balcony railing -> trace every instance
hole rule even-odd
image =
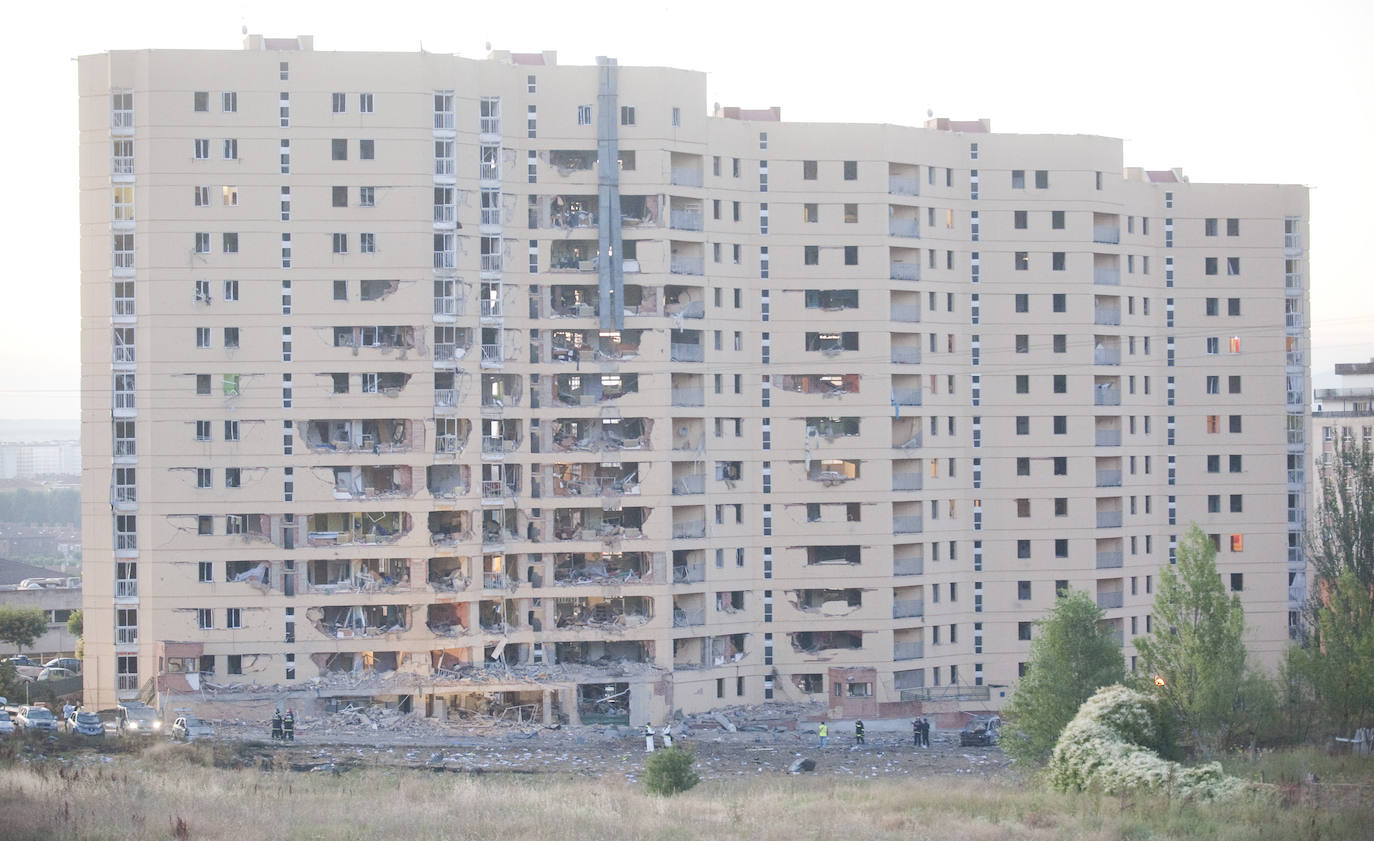
[[[892,321],[908,323],[918,323],[921,319],[921,309],[919,306],[907,305],[892,305],[890,308],[890,316]]]
[[[133,579],[118,579],[115,583],[116,587],[115,596],[118,598],[136,598],[138,594],[137,580]]]
[[[898,661],[920,659],[924,657],[924,647],[922,642],[911,642],[909,643],[894,643],[893,650],[893,659]]]
[[[433,251],[433,269],[453,269],[455,266],[455,252],[448,250]]]
[[[1124,557],[1123,552],[1119,551],[1098,551],[1096,554],[1096,569],[1114,569],[1123,567]]]
[[[911,219],[889,218],[889,232],[890,236],[899,237],[919,237],[919,220],[915,219]]]
[[[1102,226],[1093,226],[1093,241],[1097,243],[1115,244],[1119,244],[1120,240],[1120,231],[1119,227]]]
[[[503,317],[502,299],[483,299],[481,302],[481,316],[485,318],[498,318]]]
[[[1302,469],[1288,469],[1288,483],[1290,487],[1296,486],[1300,488],[1305,486],[1305,471]]]
[[[920,264],[916,262],[900,261],[894,261],[890,263],[890,279],[899,280],[910,280],[915,281],[920,279]]]
[[[498,253],[494,254],[484,254],[480,255],[480,267],[482,272],[500,272],[502,269],[502,255]]]
[[[921,533],[923,530],[923,517],[919,515],[912,516],[893,516],[893,533],[906,534]]]
[[[1095,268],[1093,274],[1094,284],[1116,286],[1120,285],[1120,270],[1116,268]]]
[[[671,171],[671,184],[676,185],[698,187],[702,186],[703,182],[703,175],[700,169],[689,167],[673,167]]]
[[[481,162],[479,165],[479,179],[485,181],[496,181],[500,180],[500,169],[499,164],[492,162]]]
[[[498,572],[483,572],[483,585],[484,589],[494,590],[505,589],[509,586],[510,582],[508,578],[504,573]]]
[[[920,194],[919,187],[919,179],[914,176],[909,176],[889,175],[889,193],[897,195],[906,195],[915,196]]]
[[[479,129],[481,134],[494,135],[499,135],[501,132],[501,118],[498,116],[485,116],[479,118],[480,122]]]
[[[1121,352],[1119,348],[1108,348],[1104,347],[1094,349],[1094,364],[1101,365],[1119,365],[1121,361]]]
[[[1123,522],[1123,515],[1121,511],[1098,511],[1096,514],[1096,523],[1098,528],[1114,528],[1121,527]]]
[[[1123,605],[1123,592],[1117,591],[1115,592],[1099,592],[1097,595],[1097,606],[1101,609],[1110,609],[1121,608]]]
[[[696,210],[679,210],[675,209],[670,212],[670,228],[693,231],[701,231],[703,227],[703,221],[701,212]]]
[[[434,222],[437,224],[452,224],[455,220],[455,206],[448,204],[442,204],[433,206],[434,216]]]
[[[670,348],[670,357],[671,361],[683,362],[702,362],[704,359],[704,351],[702,345],[698,344],[693,344],[671,343]]]
[[[923,489],[923,475],[919,472],[907,472],[905,473],[894,473],[892,477],[892,491],[918,491]]]
[[[892,401],[894,405],[905,406],[918,406],[922,405],[922,395],[920,389],[900,388],[894,388],[892,391]]]
[[[437,176],[442,176],[451,177],[455,175],[455,160],[452,158],[435,158],[434,173]]]
[[[131,175],[135,174],[134,163],[134,158],[131,156],[114,156],[112,160],[112,174],[117,175]]]
[[[457,296],[434,296],[434,314],[441,316],[454,316],[458,315],[458,301]]]
[[[138,643],[138,631],[137,627],[116,627],[116,645],[133,645]]]
[[[1106,429],[1099,429],[1095,431],[1095,445],[1100,446],[1120,446],[1122,438],[1120,430]]]
[[[502,365],[503,361],[503,347],[498,344],[483,344],[481,350],[481,364],[486,367],[494,367]]]
[[[696,583],[704,581],[705,573],[705,567],[704,563],[678,565],[673,567],[673,583]],[[700,522],[704,533],[705,520]]]
[[[690,495],[703,494],[705,490],[705,476],[700,474],[692,474],[679,477],[672,482],[672,495]]]
[[[921,361],[921,350],[919,346],[892,346],[890,350],[890,358],[892,363],[897,364],[919,364]]]
[[[673,627],[688,627],[701,625],[705,625],[705,608],[700,608],[688,609],[674,608],[673,613]]]
[[[434,130],[453,130],[455,127],[455,115],[451,112],[434,112]]]
[[[673,255],[670,259],[670,272],[674,274],[697,275],[704,275],[704,258]]]
[[[894,558],[893,567],[893,576],[922,575],[924,570],[923,557],[916,557],[900,558]]]
[[[111,127],[114,132],[119,133],[126,133],[134,128],[134,115],[132,110],[126,109],[119,109],[111,111]]]
[[[1119,326],[1121,322],[1121,314],[1119,309],[1108,309],[1098,308],[1094,310],[1094,323],[1098,325],[1111,326]]]
[[[1096,470],[1096,487],[1120,487],[1122,484],[1122,470]]]
[[[458,403],[458,389],[434,389],[434,404],[436,408],[456,408]]]
[[[1301,253],[1303,248],[1302,237],[1301,233],[1285,233],[1284,242],[1285,252],[1289,255],[1296,255]]]
[[[704,538],[706,533],[706,519],[681,521],[673,523],[672,536],[676,539],[683,539]]]
[[[1113,388],[1106,388],[1094,387],[1094,405],[1101,406],[1119,406],[1121,403],[1121,393],[1119,389]]]
[[[486,207],[481,209],[480,214],[480,224],[484,226],[498,226],[502,224],[502,215],[500,207]]]
[[[914,599],[910,600],[895,600],[893,604],[893,618],[906,618],[919,617],[923,616],[924,610],[924,603],[923,599]]]
[[[671,391],[671,403],[674,406],[685,407],[698,407],[704,405],[704,390],[700,388],[673,388]]]

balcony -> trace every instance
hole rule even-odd
[[[1119,348],[1099,346],[1094,349],[1094,364],[1115,366],[1121,364],[1121,352]]]
[[[919,364],[921,361],[921,348],[918,346],[892,346],[890,350],[890,359],[893,364]]]
[[[674,539],[693,539],[704,538],[706,534],[706,519],[701,519],[678,521],[673,522],[672,535]]]
[[[1113,592],[1098,592],[1096,600],[1097,606],[1101,609],[1113,609],[1122,608],[1124,601],[1123,596],[1123,592],[1119,591]]]
[[[1117,569],[1123,567],[1124,555],[1122,551],[1098,551],[1096,554],[1096,569]]]
[[[924,611],[924,599],[911,599],[909,600],[895,600],[893,604],[893,619],[905,618],[923,617]]]
[[[695,564],[675,564],[672,569],[674,584],[681,584],[698,583],[704,581],[705,575],[705,564],[700,562]]]
[[[1121,511],[1098,511],[1096,514],[1096,522],[1097,528],[1118,528],[1122,526],[1123,520],[1123,515]]]
[[[1122,439],[1121,431],[1118,429],[1095,429],[1095,446],[1120,446]]]
[[[904,219],[895,217],[889,219],[889,232],[890,236],[899,237],[904,237],[919,238],[919,221],[916,219]]]
[[[1095,285],[1120,286],[1120,268],[1094,267],[1093,274],[1093,281]]]
[[[115,583],[115,598],[138,598],[138,588],[136,579],[117,579]]]
[[[676,362],[704,362],[704,351],[702,345],[672,342],[670,346],[670,360]]]
[[[1119,406],[1121,403],[1121,393],[1119,389],[1110,387],[1096,386],[1094,389],[1094,405],[1099,406]],[[1119,438],[1115,443],[1120,444]]]
[[[924,571],[923,557],[895,557],[893,563],[893,572],[894,576],[903,576],[922,575]]]
[[[894,175],[889,175],[889,194],[909,196],[917,196],[920,194],[919,185],[919,180],[916,176]]]
[[[705,474],[684,474],[674,478],[672,488],[672,495],[692,495],[705,494]]]
[[[673,209],[670,213],[670,227],[674,229],[692,231],[703,231],[703,218],[700,210],[686,209]]]
[[[923,487],[923,475],[918,472],[907,472],[905,473],[894,473],[892,477],[892,491],[920,491]]]
[[[893,516],[893,534],[914,534],[923,532],[923,517],[919,515]]]
[[[1116,470],[1100,470],[1096,470],[1096,487],[1120,487],[1122,484],[1122,471],[1118,469]]]
[[[433,253],[433,268],[437,270],[444,269],[455,269],[455,252],[451,250],[435,250]]]
[[[704,275],[704,258],[684,256],[673,254],[670,259],[670,272],[674,274],[691,275],[699,276]]]
[[[910,323],[919,323],[921,319],[921,309],[919,305],[904,305],[892,304],[889,309],[891,320],[895,322]]]
[[[460,303],[457,295],[436,295],[433,299],[433,312],[434,316],[442,318],[453,318],[460,314]]]
[[[893,388],[891,395],[892,403],[896,406],[922,406],[922,394],[920,388]]]
[[[701,187],[703,183],[703,174],[701,168],[681,166],[674,166],[671,168],[670,183],[678,186]]]
[[[453,112],[437,111],[433,113],[433,129],[437,131],[452,131],[455,127],[455,116]]]
[[[1119,244],[1120,240],[1120,231],[1119,227],[1094,225],[1093,230],[1093,242],[1097,243],[1114,244]]]
[[[481,367],[485,368],[500,367],[504,364],[503,347],[498,344],[483,344],[481,348]]]
[[[436,410],[443,409],[454,409],[458,406],[459,398],[459,390],[450,388],[448,389],[434,389],[434,405]]]
[[[894,261],[890,263],[890,279],[916,281],[920,280],[920,264],[916,262],[902,261]]]
[[[673,627],[691,627],[705,625],[705,608],[690,608],[690,609],[675,607],[673,611]]]
[[[893,650],[893,658],[896,661],[913,660],[923,658],[924,652],[923,642],[914,642],[900,643],[894,643]]]
[[[449,226],[454,224],[456,217],[456,207],[452,204],[437,204],[433,206],[433,220],[435,225],[445,226]]]
[[[671,405],[675,407],[699,407],[704,406],[704,388],[684,388],[674,387],[671,391]]]

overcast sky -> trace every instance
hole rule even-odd
[[[998,132],[1097,134],[1124,138],[1126,164],[1159,169],[1180,166],[1193,181],[1296,183],[1311,186],[1311,274],[1315,381],[1327,385],[1333,362],[1374,358],[1374,275],[1358,256],[1369,246],[1374,185],[1374,2],[976,2],[715,2],[445,2],[246,2],[13,3],[6,9],[9,37],[0,59],[10,84],[7,130],[0,137],[11,188],[4,230],[14,258],[0,302],[0,418],[75,418],[79,410],[79,313],[76,56],[109,50],[152,48],[239,49],[242,29],[271,36],[313,35],[318,50],[431,51],[483,58],[487,46],[518,51],[557,50],[560,63],[591,63],[598,54],[616,57],[623,65],[663,65],[707,72],[709,105],[781,106],[787,120],[874,122],[921,125],[928,109],[953,118],[989,117]]]

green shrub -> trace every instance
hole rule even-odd
[[[665,796],[669,796],[692,789],[700,780],[700,776],[691,769],[696,758],[689,752],[675,747],[657,751],[647,759],[644,782],[648,792]]]

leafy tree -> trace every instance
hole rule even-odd
[[[644,778],[645,787],[650,793],[670,796],[691,789],[700,781],[700,777],[692,769],[694,754],[676,747],[655,751],[646,762]]]
[[[1321,488],[1306,545],[1313,570],[1306,620],[1310,635],[1301,647],[1289,650],[1286,664],[1297,706],[1313,708],[1321,726],[1330,732],[1347,733],[1367,724],[1374,711],[1374,452],[1367,446],[1338,441],[1333,459],[1320,470]]]
[[[1082,704],[1100,688],[1121,681],[1125,669],[1120,645],[1102,621],[1103,613],[1086,593],[1079,591],[1059,599],[1049,616],[1037,623],[1038,632],[1031,646],[1026,673],[1021,679],[1005,712],[1010,725],[1002,742],[1004,749],[1019,760],[1040,763],[1048,759],[1063,729],[1078,712]]]
[[[1247,669],[1244,613],[1239,597],[1225,591],[1215,564],[1216,550],[1210,538],[1194,524],[1177,548],[1177,565],[1163,568],[1153,610],[1155,621],[1153,634],[1135,641],[1143,669],[1163,681],[1157,690],[1162,703],[1169,707],[1200,753],[1209,757],[1239,734],[1253,735],[1259,717],[1272,708],[1273,690],[1265,680]]]
[[[29,646],[46,632],[47,623],[46,614],[42,610],[0,606],[0,640],[14,645],[21,651]]]
[[[67,622],[68,632],[77,637],[83,636],[83,611],[78,609],[71,612]]]

